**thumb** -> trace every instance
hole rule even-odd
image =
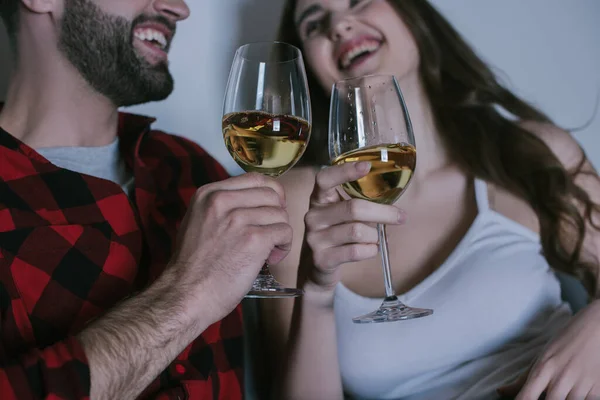
[[[529,369],[528,371],[519,376],[516,380],[497,389],[498,394],[502,396],[506,396],[513,397],[517,395],[526,382],[529,374]]]
[[[315,204],[319,205],[333,203],[339,201],[340,197],[336,188],[340,185],[348,182],[355,181],[367,175],[370,171],[372,166],[370,162],[355,162],[328,167],[321,170],[316,177],[316,183],[311,198],[311,204]]]
[[[268,226],[263,228],[267,230],[270,236],[270,241],[273,245],[267,261],[268,264],[273,265],[277,264],[285,258],[291,250],[293,237],[293,231],[290,225],[283,223]]]
[[[284,259],[285,259],[289,252],[289,248],[283,248],[275,247],[271,252],[267,260],[267,264],[271,265],[275,265],[282,261]]]

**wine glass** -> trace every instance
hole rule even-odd
[[[394,204],[408,186],[416,167],[416,146],[409,114],[397,81],[394,76],[367,76],[339,82],[333,85],[330,108],[329,133],[329,152],[333,166],[352,162],[369,161],[372,166],[368,175],[358,180],[344,184],[342,187],[349,197],[362,199],[381,204]],[[352,319],[356,323],[368,323],[389,322],[423,317],[432,314],[433,310],[408,307],[397,298],[393,290],[385,225],[378,224],[379,247],[381,254],[386,296],[380,308],[374,312]]]
[[[223,134],[227,150],[240,167],[247,172],[256,172],[273,177],[278,177],[294,166],[306,149],[311,131],[311,112],[308,86],[301,50],[291,45],[279,42],[263,42],[243,45],[236,52],[231,69],[225,95],[222,124]],[[269,298],[296,297],[302,294],[302,290],[283,287],[270,273],[269,266],[265,263],[246,298]]]

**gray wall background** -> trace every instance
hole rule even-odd
[[[512,89],[544,110],[560,125],[566,128],[574,128],[584,126],[593,117],[600,85],[600,4],[599,0],[578,0],[574,1],[554,0],[432,0],[467,38],[487,61],[492,64]],[[221,109],[224,89],[234,51],[240,43],[273,39],[283,0],[227,0],[215,1],[187,0],[193,12],[189,20],[181,24],[172,52],[172,69],[177,81],[176,90],[167,101],[135,107],[134,111],[159,117],[156,127],[191,138],[205,147],[234,174],[240,172],[224,149],[220,128]],[[574,133],[595,165],[600,167],[600,117],[596,117],[586,128]],[[0,99],[4,98],[11,63],[7,40],[0,28]]]

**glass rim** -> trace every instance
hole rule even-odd
[[[250,42],[242,45],[238,47],[235,54],[239,57],[246,61],[251,62],[262,62],[272,64],[294,62],[302,58],[302,52],[298,47],[293,45],[286,42],[278,41],[257,41],[255,42]],[[292,50],[295,54],[287,60],[279,61],[262,61],[250,58],[242,54],[244,50],[256,45],[272,45],[280,45],[288,48]]]
[[[369,74],[367,75],[345,79],[337,81],[333,84],[334,88],[341,85],[351,85],[354,83],[352,82],[360,81],[369,78],[387,78],[391,80],[393,82],[398,83],[395,75],[381,74]],[[359,86],[357,85],[352,85],[354,86]]]

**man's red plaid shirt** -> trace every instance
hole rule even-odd
[[[176,232],[191,197],[199,186],[227,178],[225,170],[204,151],[190,141],[150,129],[153,119],[122,113],[119,130],[121,151],[135,178],[135,192],[130,199],[117,184],[57,167],[0,128],[0,398],[4,400],[47,399],[89,399],[90,383],[89,370],[83,349],[74,336],[92,319],[101,315],[125,297],[144,287],[162,273],[174,249]],[[143,399],[242,399],[242,375],[243,353],[241,311],[239,307],[234,313],[208,329],[179,356],[144,393]]]

